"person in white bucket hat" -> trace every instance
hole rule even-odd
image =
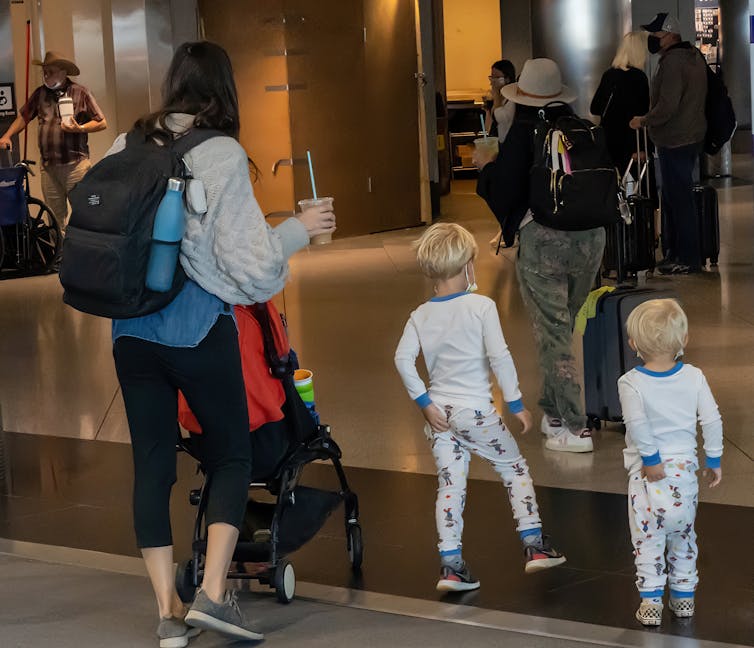
[[[550,119],[571,112],[567,105],[576,99],[576,93],[563,84],[559,67],[554,60],[539,58],[526,61],[518,81],[502,88],[503,96],[516,104],[516,114],[510,130],[497,156],[475,153],[474,161],[480,172],[476,191],[487,203],[502,225],[504,238],[510,246],[518,232],[520,245],[517,263],[517,272],[522,298],[532,321],[543,378],[543,387],[539,403],[543,413],[541,429],[547,438],[545,447],[554,451],[586,453],[594,449],[584,410],[578,371],[571,349],[573,328],[576,315],[588,295],[600,265],[605,243],[605,231],[603,227],[581,231],[554,230],[533,220],[530,208],[530,169],[533,163],[533,132],[542,109]]]
[[[555,101],[570,103],[576,100],[577,94],[563,84],[559,67],[553,60],[544,58],[526,60],[518,82],[504,86],[501,92],[503,97],[519,105],[540,107]]]

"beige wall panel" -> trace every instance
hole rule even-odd
[[[488,78],[490,65],[501,58],[501,41],[500,0],[443,0],[445,42],[446,86],[449,98],[455,92],[470,92],[480,95],[488,90],[489,85]]]
[[[116,93],[112,80],[114,73],[112,58],[105,55],[105,33],[108,40],[113,40],[109,24],[109,15],[103,16],[103,0],[77,0],[72,3],[71,15],[74,38],[74,49],[73,54],[82,74],[75,80],[90,89],[108,122],[108,130],[89,135],[90,155],[93,163],[101,159],[118,133],[118,122],[116,108]]]
[[[145,4],[144,0],[111,0],[116,93],[118,110],[118,130],[128,130],[138,118],[150,110],[150,101],[147,32]]]

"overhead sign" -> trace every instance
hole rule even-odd
[[[0,118],[15,117],[16,115],[16,108],[14,92],[14,85],[11,83],[0,84]]]

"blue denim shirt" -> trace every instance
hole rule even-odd
[[[195,347],[204,339],[222,314],[234,317],[232,307],[226,304],[222,300],[206,291],[193,281],[187,279],[183,288],[173,301],[161,310],[149,315],[127,319],[114,319],[112,323],[112,334],[113,342],[122,336],[128,336],[172,347]]]

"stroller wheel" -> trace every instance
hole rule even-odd
[[[177,592],[182,602],[187,603],[193,602],[195,595],[196,587],[193,581],[193,560],[187,560],[178,564],[176,571],[175,582]]]
[[[279,602],[286,604],[290,603],[293,599],[295,595],[296,581],[295,572],[292,564],[286,558],[282,558],[278,563],[275,569],[273,580],[277,598]]]
[[[362,531],[359,524],[352,524],[348,526],[347,535],[347,545],[349,557],[353,570],[360,570],[363,560],[363,550]]]

